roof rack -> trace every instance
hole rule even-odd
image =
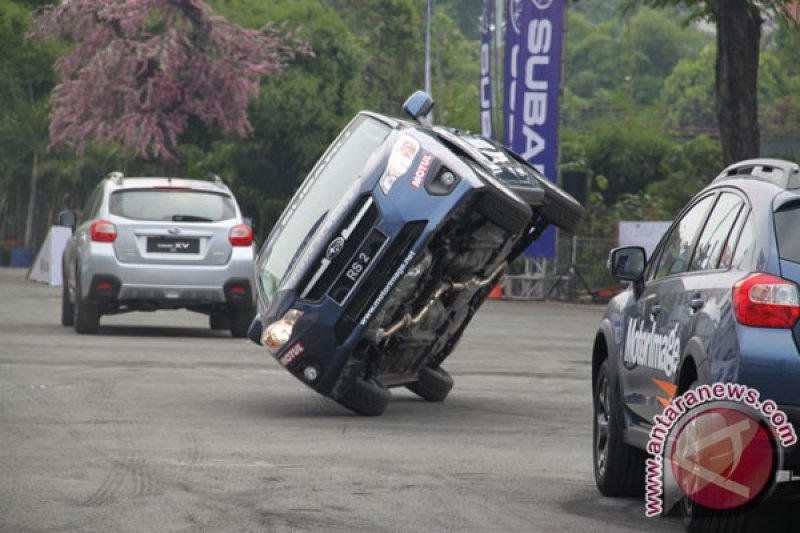
[[[117,185],[122,186],[124,180],[124,176],[123,172],[115,171],[108,174],[107,178]]]
[[[770,182],[785,189],[791,189],[800,188],[800,165],[792,162],[776,159],[752,159],[736,163],[726,168],[714,181],[728,178],[743,177],[750,177]]]

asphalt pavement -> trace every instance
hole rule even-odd
[[[457,383],[449,398],[441,404],[426,403],[407,391],[394,389],[394,399],[382,417],[361,418],[308,390],[254,344],[207,328],[207,317],[183,311],[128,314],[102,318],[99,335],[80,336],[59,324],[61,289],[24,281],[24,271],[0,268],[0,532],[276,531],[431,532],[443,531],[600,532],[682,531],[679,518],[646,519],[643,500],[602,498],[596,490],[591,470],[590,346],[603,309],[598,306],[524,302],[486,302],[446,365]]]

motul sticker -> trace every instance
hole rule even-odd
[[[282,366],[287,367],[289,366],[304,353],[305,349],[302,343],[298,342],[290,348],[287,351],[284,355],[280,357],[279,361]]]
[[[431,165],[433,161],[433,156],[428,153],[424,153],[419,165],[412,178],[411,184],[413,188],[419,189],[424,183],[426,177],[430,169]]]

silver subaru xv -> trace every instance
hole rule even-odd
[[[74,229],[63,255],[62,325],[74,327],[77,333],[97,333],[101,316],[132,311],[151,311],[163,309],[184,309],[207,314],[212,329],[229,329],[233,337],[244,337],[254,314],[254,250],[252,229],[244,220],[232,193],[219,178],[209,181],[168,178],[128,178],[114,171],[93,190],[79,216],[69,212],[60,213],[59,223]]]

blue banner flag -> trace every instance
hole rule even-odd
[[[557,181],[559,104],[562,52],[562,39],[566,0],[508,0],[505,61],[505,101],[504,108],[506,145],[521,155],[552,181]],[[551,227],[524,253],[528,256],[554,257],[556,252],[555,229]]]
[[[483,5],[480,62],[480,108],[481,134],[488,138],[494,138],[493,121],[493,115],[494,101],[492,87],[492,56],[491,52],[492,30],[493,0],[484,0]]]

